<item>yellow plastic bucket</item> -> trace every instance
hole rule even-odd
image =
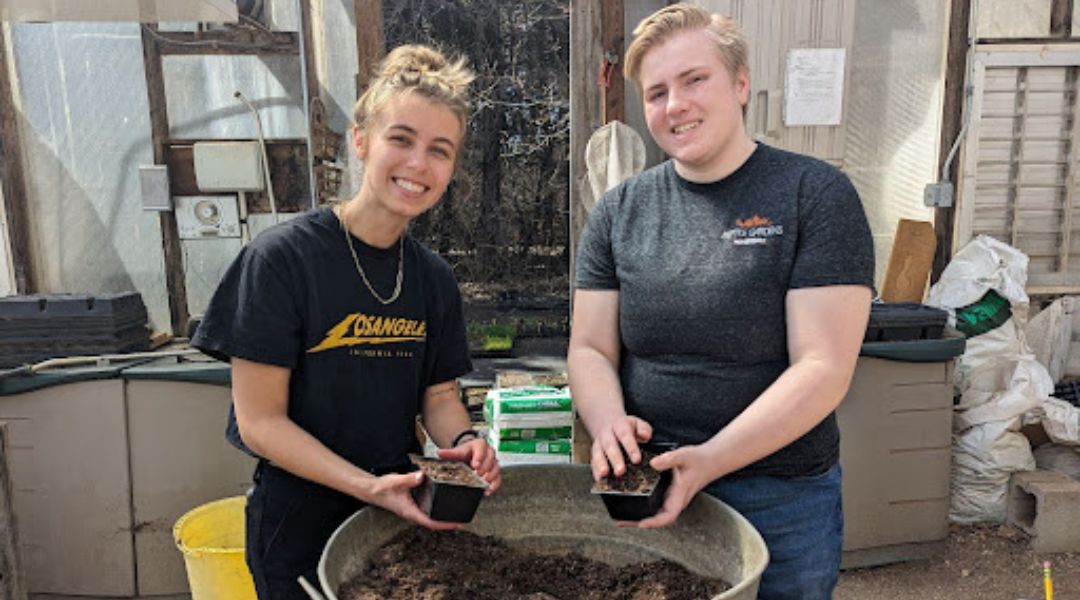
[[[173,530],[174,541],[184,557],[192,600],[256,600],[253,581],[245,561],[245,497],[240,496],[214,501],[197,507],[184,514],[175,524]]]

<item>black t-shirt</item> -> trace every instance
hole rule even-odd
[[[646,171],[606,193],[590,215],[578,246],[576,288],[619,290],[620,376],[626,410],[651,422],[658,438],[696,445],[706,441],[736,417],[788,367],[785,297],[790,289],[845,284],[873,286],[874,266],[872,239],[859,197],[844,173],[821,161],[760,144],[742,166],[721,181],[699,184],[681,178],[670,161]],[[744,468],[739,474],[802,476],[823,472],[837,462],[839,433],[832,415],[787,447]]]
[[[471,372],[459,291],[448,263],[405,234],[403,244],[404,274],[400,296],[387,306],[379,303],[365,286],[357,270],[338,219],[329,208],[318,208],[268,230],[244,247],[222,279],[191,344],[221,361],[234,357],[291,369],[287,414],[297,424],[344,458],[367,470],[381,470],[407,464],[407,453],[419,451],[414,425],[425,388]],[[398,269],[399,245],[384,250],[372,247],[352,236],[353,247],[369,281],[383,299],[391,297]]]

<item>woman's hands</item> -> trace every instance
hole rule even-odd
[[[666,493],[665,499],[659,511],[653,516],[628,525],[640,528],[659,528],[673,523],[694,497],[706,486],[717,477],[711,472],[714,461],[709,459],[706,449],[701,446],[684,446],[654,457],[649,464],[658,471],[672,470],[672,482]]]
[[[453,530],[463,527],[462,523],[453,523],[433,520],[417,506],[411,494],[411,490],[423,482],[424,474],[420,471],[403,474],[389,474],[374,478],[370,480],[368,489],[361,499],[370,504],[379,506],[407,520],[429,529],[438,531]]]
[[[483,440],[477,437],[452,448],[438,450],[438,457],[444,460],[451,460],[466,463],[491,486],[484,494],[490,495],[496,491],[501,484],[501,474],[494,449]]]
[[[407,520],[429,529],[439,531],[460,529],[464,524],[433,520],[417,506],[411,494],[412,489],[423,483],[424,475],[422,471],[403,474],[390,474],[369,479],[364,493],[360,494],[362,500],[381,507]],[[484,494],[489,495],[498,489],[501,484],[501,475],[494,451],[483,439],[475,438],[460,444],[453,448],[438,450],[438,458],[466,463],[492,486]]]
[[[636,465],[642,459],[639,444],[646,442],[652,437],[652,427],[645,421],[637,417],[620,415],[599,428],[593,441],[591,453],[591,465],[594,479],[599,479],[613,473],[617,478],[626,472],[626,457]]]

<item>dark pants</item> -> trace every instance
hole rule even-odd
[[[759,600],[829,600],[837,582],[843,542],[843,516],[841,498],[841,469],[837,464],[822,475],[789,479],[763,476],[718,480],[705,488],[706,492],[726,503],[743,515],[759,530],[770,552],[770,563],[763,574],[758,595]]]
[[[295,476],[262,461],[255,472],[255,486],[249,496],[246,511],[246,560],[253,577],[259,600],[310,600],[296,580],[301,574],[318,589],[316,569],[323,550],[330,536],[345,519],[364,506],[362,502],[333,490]]]

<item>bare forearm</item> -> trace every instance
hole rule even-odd
[[[846,393],[851,380],[851,369],[838,368],[823,361],[808,360],[791,366],[745,410],[727,426],[703,445],[709,454],[715,459],[710,462],[714,465],[713,479],[721,477],[769,455],[788,445],[809,431],[835,410]]]
[[[441,448],[446,448],[451,446],[455,436],[471,427],[471,422],[466,409],[460,398],[460,389],[456,380],[433,386],[427,390],[423,403],[422,416],[424,427],[436,445]]]
[[[595,437],[604,424],[626,413],[616,366],[603,353],[588,347],[572,348],[568,351],[568,372],[572,397],[579,415],[591,434]]]

